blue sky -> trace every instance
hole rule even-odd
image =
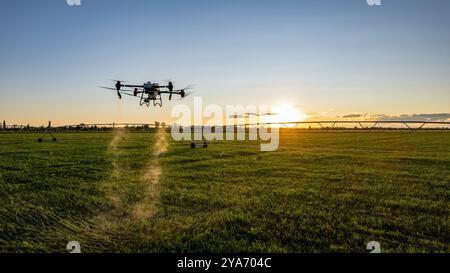
[[[167,102],[163,109],[141,108],[133,98],[118,101],[114,95],[95,87],[109,83],[109,78],[120,78],[138,82],[173,79],[181,86],[195,84],[195,95],[203,97],[204,103],[227,104],[259,104],[274,105],[288,102],[310,115],[339,115],[349,113],[405,114],[450,113],[450,0],[384,0],[380,7],[368,6],[365,0],[254,1],[250,0],[172,0],[156,1],[134,0],[83,0],[80,7],[69,7],[64,0],[0,0],[0,118],[17,123],[44,124],[48,119],[60,124],[69,123],[115,121],[146,122],[157,120],[171,121],[169,115],[171,108],[178,103],[189,103],[193,100]]]

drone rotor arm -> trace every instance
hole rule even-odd
[[[118,91],[114,88],[102,86],[97,86],[100,88],[111,90],[116,91]]]
[[[109,87],[99,86],[97,87],[113,91],[117,91],[117,89]],[[121,89],[120,91],[121,93],[124,92],[134,92],[134,90],[125,90]],[[140,92],[142,91],[137,91]]]
[[[120,90],[118,93],[118,94],[123,95],[134,96],[134,94],[128,92],[133,92],[133,90]],[[118,91],[114,88],[107,87],[101,86],[98,87],[109,90],[116,92]]]
[[[123,87],[136,88],[144,88],[144,86],[142,85],[122,85]]]

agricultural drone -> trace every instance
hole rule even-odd
[[[185,91],[192,89],[189,86],[185,88],[177,90],[174,87],[173,81],[169,80],[166,85],[161,85],[158,83],[151,82],[149,81],[141,85],[126,84],[125,85],[126,81],[116,80],[112,80],[116,82],[115,84],[115,88],[102,86],[98,86],[101,88],[116,91],[119,99],[121,99],[122,95],[126,95],[140,98],[140,106],[145,105],[149,107],[152,102],[153,106],[158,106],[162,107],[162,94],[169,94],[169,100],[172,100],[173,95],[179,95],[182,99],[191,94]]]

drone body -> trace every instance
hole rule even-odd
[[[162,85],[148,81],[141,85],[137,85],[123,84],[124,81],[116,80],[115,88],[100,86],[102,88],[116,91],[120,100],[122,97],[122,95],[126,95],[140,98],[140,105],[146,105],[148,108],[153,102],[153,106],[158,106],[162,107],[162,94],[169,94],[169,100],[172,100],[172,95],[179,95],[182,99],[190,94],[185,91],[191,88],[187,87],[183,89],[174,90],[174,86],[172,81],[169,81],[167,85]],[[127,88],[129,89],[122,89]]]

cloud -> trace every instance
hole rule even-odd
[[[446,122],[450,121],[450,113],[434,113],[430,114],[413,114],[391,115],[379,115],[374,119],[378,120],[397,121],[429,121],[442,122]]]
[[[358,118],[366,116],[364,113],[364,115],[362,114],[347,114],[340,117],[345,118]]]
[[[314,115],[311,113],[309,118],[320,120],[320,119],[329,118],[345,119],[359,121],[395,121],[420,121],[443,122],[450,122],[450,113],[435,113],[413,114],[401,114],[397,115],[385,114],[380,114],[358,113],[351,113],[339,115],[334,115],[326,113],[322,113]]]
[[[247,118],[251,116],[256,116],[260,117],[267,116],[276,116],[279,114],[269,112],[267,113],[251,113],[239,114],[229,115],[228,118]]]

